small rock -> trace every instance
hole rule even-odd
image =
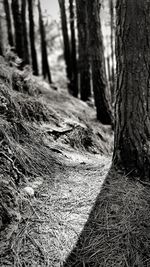
[[[32,187],[26,186],[27,187],[23,188],[23,190],[28,196],[33,197],[34,197],[34,189]]]

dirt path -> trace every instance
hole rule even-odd
[[[66,152],[65,156],[61,157],[61,163],[63,163],[63,170],[58,168],[55,171],[54,177],[45,177],[42,185],[37,190],[36,197],[32,202],[33,214],[28,222],[28,228],[27,233],[28,240],[25,244],[25,246],[30,246],[30,250],[25,257],[24,261],[26,266],[47,266],[51,267],[61,266],[64,260],[75,244],[82,229],[88,217],[90,210],[93,205],[110,166],[110,158],[103,156],[84,153],[84,154],[71,150]],[[25,259],[29,259],[27,264]],[[31,251],[31,246],[33,246],[33,250]]]

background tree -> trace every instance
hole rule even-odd
[[[112,120],[113,121],[109,103],[106,97],[106,89],[107,85],[105,69],[104,54],[103,41],[101,29],[100,14],[100,1],[98,0],[87,0],[87,13],[88,17],[89,39],[89,45],[91,61],[92,73],[92,77],[94,96],[96,109],[97,111],[97,118],[101,123],[106,124],[112,124]]]
[[[14,22],[15,36],[15,46],[17,55],[22,59],[24,58],[24,50],[23,33],[23,28],[21,14],[19,6],[19,1],[17,0],[12,0],[12,5],[11,3],[12,9],[13,18]]]
[[[50,69],[48,61],[48,57],[47,48],[45,32],[44,24],[42,16],[40,1],[41,0],[38,0],[38,4],[39,18],[40,35],[41,37],[41,46],[42,62],[42,73],[44,78],[48,77],[49,83],[52,83],[51,72],[50,74]]]
[[[10,12],[10,8],[8,0],[3,0],[4,9],[6,17],[7,29],[8,39],[9,45],[13,47],[14,46],[13,37],[12,28],[12,24]]]
[[[58,0],[60,9],[61,24],[62,30],[63,39],[64,47],[64,57],[66,65],[67,79],[68,77],[69,83],[68,88],[70,93],[73,94],[73,92],[71,86],[72,72],[71,59],[71,55],[69,39],[67,23],[66,11],[65,6],[65,0]]]
[[[3,55],[3,34],[2,29],[1,16],[0,17],[0,55]]]
[[[38,75],[38,68],[37,57],[35,45],[35,31],[33,11],[33,0],[28,0],[28,4],[29,18],[29,31],[30,41],[31,51],[32,63],[33,73],[36,75]]]
[[[115,166],[123,167],[128,171],[132,171],[137,175],[137,171],[141,175],[142,179],[150,178],[150,90],[149,77],[150,55],[150,9],[150,5],[149,1],[137,0],[132,1],[128,0],[117,0],[117,45],[116,49],[117,53],[117,87],[116,110],[115,141],[113,161]]]
[[[78,80],[77,65],[76,50],[76,46],[75,29],[75,22],[74,5],[74,0],[69,0],[69,4],[70,18],[70,23],[71,39],[71,55],[72,71],[72,75],[71,79],[72,89],[73,96],[77,97],[78,95]]]
[[[79,73],[80,87],[81,100],[85,101],[89,100],[88,99],[91,95],[90,66],[89,48],[88,47],[89,41],[88,30],[87,11],[87,1],[76,0],[77,18],[78,38],[78,43],[79,61],[78,65],[79,69],[78,68]]]
[[[28,40],[27,28],[26,17],[26,5],[27,1],[26,3],[27,0],[22,0],[21,10],[22,22],[23,27],[23,31],[22,36],[23,34],[24,50],[24,60],[25,64],[29,64],[30,63],[29,56]]]
[[[115,53],[114,42],[115,44],[114,35],[114,0],[109,0],[109,4],[110,16],[110,26],[111,32],[110,36],[111,52],[111,64],[112,62],[111,67],[111,88],[112,104],[114,101],[114,95],[115,91],[114,93],[115,87],[115,72],[114,68],[115,64]]]

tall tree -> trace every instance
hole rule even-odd
[[[17,55],[22,59],[24,58],[24,50],[23,33],[23,28],[21,14],[19,6],[19,0],[12,0],[12,5],[11,3],[12,9],[13,18],[14,22],[15,36],[15,46]]]
[[[136,174],[139,173],[143,179],[150,179],[150,1],[136,0],[117,0],[117,32],[116,36],[117,40],[117,45],[116,49],[117,53],[117,87],[116,110],[115,141],[113,160],[114,165],[125,168],[128,171],[132,171]]]
[[[41,7],[40,2],[40,0],[38,0],[38,4],[39,18],[39,23],[41,39],[41,46],[42,62],[42,73],[44,78],[48,77],[49,83],[52,83],[52,81],[50,69],[48,61],[47,46],[46,42],[45,29],[43,20],[42,15]]]
[[[94,92],[95,104],[97,112],[97,118],[101,123],[106,124],[112,124],[112,116],[110,108],[109,103],[106,97],[106,90],[107,86],[104,56],[103,41],[101,29],[100,14],[100,0],[87,0],[87,12],[88,17],[89,39],[89,44],[91,61],[92,73],[93,90]]]
[[[33,11],[33,0],[28,0],[28,4],[29,18],[29,31],[30,41],[31,51],[32,63],[33,73],[36,75],[38,75],[38,66],[37,57],[35,45],[35,31]]]
[[[110,17],[110,23],[111,33],[110,37],[111,45],[111,60],[112,64],[111,69],[111,88],[112,102],[114,102],[114,97],[115,91],[114,93],[115,87],[115,73],[114,68],[115,62],[114,55],[115,57],[114,41],[115,43],[114,36],[114,3],[113,1],[115,0],[111,0],[109,1]]]
[[[0,55],[3,55],[3,35],[2,28],[1,19],[1,15],[0,18]]]
[[[21,11],[22,21],[23,27],[23,31],[22,35],[23,34],[24,50],[24,60],[25,64],[29,64],[30,63],[29,59],[29,55],[28,40],[27,28],[26,19],[26,2],[27,4],[26,0],[22,0]]]
[[[70,19],[70,23],[71,39],[71,56],[72,72],[72,76],[71,80],[72,86],[73,96],[77,97],[78,95],[78,80],[77,65],[76,50],[76,46],[75,29],[75,22],[74,5],[74,0],[69,0]]]
[[[91,95],[91,87],[90,68],[90,63],[89,48],[88,43],[89,45],[88,23],[87,18],[87,1],[76,0],[77,18],[78,38],[78,43],[79,61],[79,65],[78,63],[79,69],[80,91],[81,96],[81,100],[85,101],[89,100],[88,99]]]
[[[66,11],[65,6],[65,0],[58,0],[60,9],[61,24],[62,30],[63,39],[64,47],[64,57],[66,65],[67,78],[68,78],[69,83],[68,88],[70,93],[72,94],[71,82],[72,76],[71,59],[71,55],[69,39],[67,23]]]
[[[13,38],[12,27],[11,17],[10,12],[10,8],[8,0],[3,0],[3,3],[6,17],[7,29],[8,37],[8,41],[10,46],[14,46]]]

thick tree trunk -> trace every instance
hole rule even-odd
[[[13,38],[12,29],[12,25],[10,13],[10,8],[8,0],[3,0],[3,3],[6,17],[7,29],[8,37],[8,41],[10,46],[14,46]]]
[[[68,78],[70,84],[68,86],[69,91],[72,95],[71,82],[72,75],[71,60],[71,55],[69,39],[67,23],[67,20],[65,6],[65,0],[58,0],[60,8],[60,12],[61,20],[62,31],[64,46],[64,57],[66,65],[67,78]]]
[[[87,0],[88,19],[89,37],[90,54],[91,58],[92,72],[93,90],[94,92],[95,104],[97,112],[97,118],[101,123],[106,124],[112,124],[113,122],[112,116],[110,108],[109,103],[106,97],[106,91],[107,85],[105,68],[104,55],[103,42],[101,29],[100,14],[100,1],[98,0]]]
[[[24,60],[25,64],[29,64],[30,63],[29,58],[29,51],[28,44],[27,31],[26,16],[26,1],[28,0],[22,0],[21,14],[22,18],[23,29],[23,33],[21,34],[23,34],[24,48]]]
[[[39,18],[40,33],[41,37],[41,46],[42,62],[42,73],[44,78],[48,77],[49,82],[50,84],[52,83],[51,72],[50,74],[50,69],[48,61],[47,46],[46,42],[45,31],[42,15],[41,9],[40,0],[38,0],[38,4]]]
[[[32,65],[34,75],[38,75],[38,68],[37,57],[35,45],[35,35],[34,24],[33,7],[33,0],[28,0],[28,4],[29,18],[29,27],[30,43],[31,49]]]
[[[132,171],[136,174],[141,174],[142,179],[150,178],[150,14],[150,2],[141,0],[118,0],[117,5],[117,45],[116,49],[117,53],[117,88],[116,111],[115,140],[114,152],[113,159],[114,165],[125,168],[128,171]]]
[[[75,29],[75,23],[74,6],[74,0],[69,0],[70,19],[70,23],[71,39],[71,57],[72,73],[72,77],[71,81],[72,85],[73,96],[76,97],[78,96],[78,80],[77,65],[76,50],[76,46]]]
[[[23,33],[23,28],[21,14],[19,6],[19,0],[12,0],[12,11],[14,23],[15,35],[15,42],[16,52],[18,56],[22,59],[24,59],[24,50]]]
[[[79,59],[79,70],[80,84],[80,88],[81,100],[85,101],[89,100],[88,99],[91,95],[91,84],[90,69],[90,65],[89,46],[89,35],[88,30],[87,11],[87,1],[76,0],[77,18],[78,35],[78,39],[79,45],[78,43]]]

